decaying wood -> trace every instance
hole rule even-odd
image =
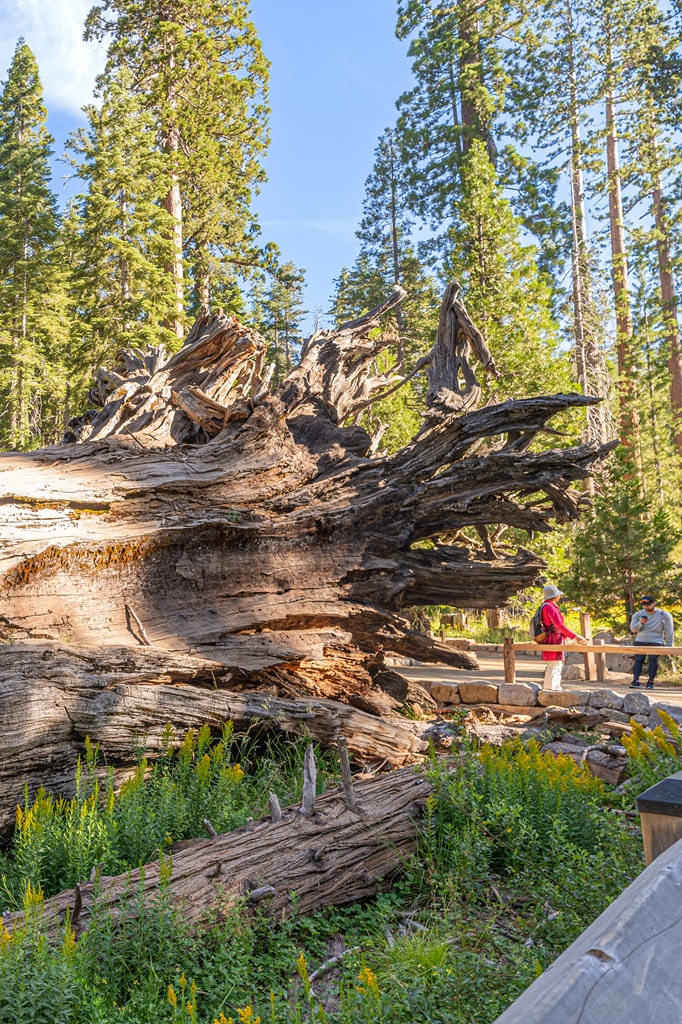
[[[371,715],[348,705],[320,699],[282,700],[257,692],[235,693],[224,687],[230,682],[222,665],[202,659],[176,655],[146,647],[96,649],[54,642],[17,643],[0,649],[0,827],[11,825],[26,784],[32,796],[41,784],[55,794],[73,794],[76,762],[86,736],[99,745],[111,766],[130,767],[143,740],[151,760],[163,750],[165,725],[174,724],[178,743],[187,727],[200,728],[205,722],[218,729],[230,719],[240,726],[258,723],[334,745],[343,736],[352,755],[357,760],[398,766],[419,759],[427,748],[410,723],[401,718],[387,719]]]
[[[494,370],[489,351],[453,285],[444,298],[438,342],[429,357],[429,411],[422,429],[408,445],[392,455],[375,455],[369,434],[356,421],[369,401],[397,385],[396,376],[378,369],[377,359],[396,339],[380,332],[381,315],[405,298],[399,287],[383,305],[347,325],[315,333],[304,346],[300,362],[274,389],[269,382],[264,339],[230,315],[202,313],[180,350],[165,362],[154,353],[124,352],[115,372],[99,376],[96,392],[103,403],[85,440],[35,452],[0,455],[0,631],[6,638],[59,641],[103,651],[132,644],[131,634],[152,653],[199,657],[220,667],[225,715],[252,689],[286,701],[332,699],[365,711],[366,740],[346,738],[356,757],[392,748],[375,717],[389,715],[407,699],[403,682],[384,662],[385,653],[476,669],[475,656],[409,630],[404,608],[444,603],[472,608],[501,607],[510,595],[536,581],[544,562],[525,548],[505,552],[467,540],[466,529],[542,531],[578,516],[582,499],[570,484],[585,477],[605,450],[593,444],[562,450],[530,451],[533,440],[551,431],[551,417],[595,400],[572,394],[511,401],[459,415],[475,390],[466,362],[471,347],[488,371]],[[109,740],[107,701],[127,710],[126,732],[156,729],[164,715],[180,728],[194,723],[207,698],[200,684],[133,686],[110,670],[108,692],[78,706],[98,710],[81,716],[77,732]],[[35,688],[32,716],[53,714]],[[64,730],[61,695],[53,712]],[[339,729],[318,726],[335,739]]]
[[[452,282],[446,287],[441,306],[436,343],[430,353],[428,373],[429,386],[428,397],[429,410],[428,418],[457,413],[476,407],[480,399],[481,387],[469,362],[472,351],[487,374],[497,375],[494,360],[482,334],[470,317],[460,296],[461,288],[457,282]]]
[[[425,776],[412,767],[356,782],[361,814],[348,810],[342,789],[317,797],[314,816],[302,814],[299,807],[286,809],[279,823],[265,817],[248,829],[186,843],[173,855],[170,882],[171,899],[190,929],[211,913],[221,915],[239,898],[250,904],[263,901],[273,916],[280,916],[293,906],[292,895],[295,891],[296,913],[307,914],[323,905],[348,904],[374,895],[415,849],[421,809],[432,788]],[[94,888],[99,884],[99,905],[114,916],[134,914],[136,902],[125,898],[140,891],[141,881],[139,870],[129,874],[102,878],[98,883],[82,882],[80,888],[79,932],[90,927]],[[47,933],[56,936],[67,914],[73,911],[77,893],[71,889],[45,902],[43,910]],[[153,862],[144,868],[143,888],[148,901],[159,894],[161,865]],[[4,915],[3,922],[10,932],[21,915]]]

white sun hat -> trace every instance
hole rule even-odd
[[[543,588],[542,594],[544,600],[550,600],[564,595],[560,589],[553,585],[548,585]]]

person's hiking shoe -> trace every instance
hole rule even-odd
[[[634,681],[630,684],[630,688],[640,688],[640,684],[639,681]]]
[[[653,689],[654,689],[654,683],[652,682],[648,682],[646,685],[646,689],[650,690]]]

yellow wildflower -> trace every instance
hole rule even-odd
[[[168,985],[168,1001],[175,1011],[177,1007],[177,995],[172,985]]]
[[[261,1020],[260,1016],[254,1017],[253,1010],[250,1004],[242,1008],[237,1008],[237,1010],[241,1024],[261,1024]]]
[[[378,983],[376,975],[367,967],[363,966],[358,976],[358,980],[360,984],[355,986],[356,990],[363,995],[370,995],[378,997],[379,993]]]

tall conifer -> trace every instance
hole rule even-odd
[[[182,336],[185,300],[184,265],[188,262],[198,302],[207,302],[217,266],[222,260],[251,264],[258,258],[246,241],[253,223],[248,204],[263,174],[259,158],[268,141],[266,95],[268,65],[244,0],[108,0],[90,11],[86,25],[86,38],[110,39],[106,76],[127,69],[133,88],[153,115],[159,135],[168,183],[164,204],[172,222],[172,256],[167,266],[175,288],[175,311],[171,329]]]
[[[458,203],[457,223],[449,233],[445,268],[448,278],[454,277],[462,284],[468,304],[493,353],[501,377],[493,386],[499,397],[559,390],[568,385],[569,366],[558,350],[558,327],[552,315],[550,287],[537,268],[535,246],[523,244],[521,224],[503,195],[482,143],[474,142],[462,165],[462,193]]]
[[[161,325],[173,322],[176,292],[165,268],[172,255],[172,219],[161,202],[168,186],[162,154],[157,150],[154,118],[131,87],[129,73],[125,69],[107,82],[99,106],[89,105],[84,108],[89,125],[73,134],[68,143],[76,175],[88,188],[75,199],[65,227],[74,269],[72,291],[73,301],[78,313],[73,345],[74,376],[86,376],[94,366],[103,364],[121,347],[174,342],[175,334]]]
[[[23,448],[58,439],[63,429],[63,405],[65,390],[65,357],[67,333],[63,268],[58,235],[59,223],[56,200],[50,186],[50,158],[53,141],[46,128],[46,113],[37,63],[28,45],[20,38],[0,98],[0,381],[3,397],[0,409],[0,432],[6,445]]]

